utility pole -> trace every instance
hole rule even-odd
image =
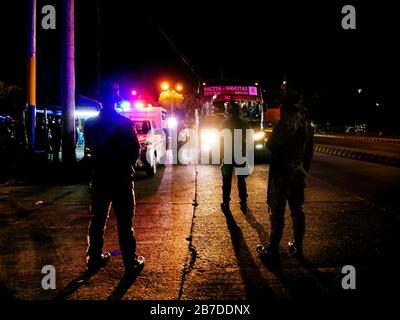
[[[35,148],[36,122],[36,0],[30,0],[29,4],[28,47],[28,77],[27,94],[28,116],[27,126],[28,136],[28,150],[33,152]]]
[[[100,84],[101,80],[101,71],[102,67],[101,60],[101,52],[102,46],[101,37],[102,33],[101,24],[101,17],[100,4],[100,0],[96,0],[97,14],[97,18],[96,39],[96,47],[97,51],[96,60],[96,67],[97,83]]]
[[[63,132],[62,147],[62,161],[65,166],[70,166],[76,161],[75,146],[75,136],[76,132],[75,125],[75,49],[74,26],[74,0],[62,0],[62,28],[61,32],[62,36],[61,61],[61,95],[62,117]]]

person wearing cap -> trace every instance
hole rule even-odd
[[[133,178],[134,172],[133,168],[139,156],[140,147],[133,122],[119,114],[115,110],[116,104],[119,99],[119,88],[117,84],[112,82],[102,82],[100,89],[100,96],[102,108],[98,116],[90,118],[86,121],[84,133],[85,137],[85,154],[89,161],[92,173],[91,182],[91,204],[90,208],[91,216],[88,233],[87,268],[89,272],[95,272],[107,263],[111,255],[107,252],[103,252],[104,232],[111,203],[113,207],[117,222],[119,243],[126,272],[125,276],[132,276],[140,271],[144,263],[144,258],[136,255],[136,242],[133,225],[135,209],[135,200]]]
[[[268,259],[272,262],[277,262],[279,259],[279,246],[283,233],[286,202],[288,202],[291,213],[293,228],[293,240],[288,243],[289,248],[289,252],[295,254],[298,258],[302,258],[303,241],[305,230],[305,218],[303,208],[304,199],[305,179],[310,167],[313,151],[313,131],[310,123],[305,117],[305,110],[303,107],[302,98],[298,93],[291,91],[287,91],[281,105],[281,116],[280,120],[274,128],[272,133],[267,143],[267,149],[269,153],[269,160],[270,166],[268,186],[268,197],[267,201],[270,214],[270,222],[271,226],[270,241],[267,247],[260,245],[256,247],[261,256]]]
[[[230,117],[222,123],[220,130],[227,129],[231,131],[231,136],[233,139],[235,130],[242,130],[242,141],[235,141],[235,138],[231,142],[232,149],[231,151],[232,159],[223,158],[221,168],[221,172],[223,180],[223,184],[222,188],[223,198],[221,205],[222,211],[229,211],[230,209],[229,205],[231,198],[230,199],[232,180],[233,172],[236,171],[238,189],[240,201],[240,205],[243,212],[247,211],[247,196],[248,198],[246,182],[247,175],[238,174],[238,172],[234,169],[240,167],[245,167],[247,163],[240,164],[235,162],[234,156],[235,152],[234,149],[241,147],[242,155],[246,149],[246,129],[250,129],[249,123],[240,118],[240,108],[239,104],[235,102],[231,102],[229,108]],[[224,149],[225,147],[223,142],[221,145],[221,155],[225,156]]]

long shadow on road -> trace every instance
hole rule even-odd
[[[307,259],[303,258],[303,259],[293,262],[292,263],[296,269],[304,269],[301,275],[297,273],[291,274],[290,269],[284,270],[280,262],[276,263],[271,263],[261,258],[263,265],[279,279],[281,283],[289,292],[293,298],[304,297],[304,293],[310,296],[320,297],[325,290],[321,288],[320,283],[325,287],[328,285],[326,280],[313,264]],[[244,215],[245,218],[249,224],[257,233],[260,239],[261,243],[265,244],[269,242],[268,234],[263,225],[258,222],[249,208]],[[285,254],[281,257],[286,259]],[[291,256],[286,258],[291,259]]]
[[[262,224],[258,222],[252,213],[250,209],[247,209],[244,215],[245,218],[249,224],[257,233],[260,239],[261,243],[265,244],[268,243],[268,239],[269,237],[267,232]]]
[[[82,272],[79,276],[74,279],[58,293],[54,299],[57,300],[65,300],[75,292],[81,287],[87,283],[94,274],[95,273]]]
[[[131,278],[123,277],[115,288],[111,294],[107,299],[108,300],[121,300],[129,289],[135,282],[138,275],[138,274]]]
[[[269,288],[258,269],[250,251],[246,243],[241,230],[238,226],[230,210],[223,210],[227,223],[228,228],[231,235],[231,239],[235,254],[238,261],[241,274],[245,287],[247,298],[251,300],[258,300],[268,298],[274,298],[271,288]]]
[[[281,255],[279,261],[271,261],[261,257],[261,261],[266,268],[278,278],[282,285],[286,288],[293,299],[300,300],[312,298],[323,298],[327,296],[326,282],[323,279],[321,274],[310,266],[310,262],[303,258],[291,261],[291,266],[285,268],[281,261],[283,260],[287,263],[289,259],[294,259],[294,257],[289,256],[286,254]]]

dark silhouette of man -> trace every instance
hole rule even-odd
[[[293,227],[293,240],[288,243],[289,247],[289,252],[294,253],[298,258],[302,257],[303,247],[303,241],[305,230],[305,218],[303,208],[304,199],[305,179],[310,167],[313,151],[313,131],[310,123],[305,117],[300,95],[296,92],[288,91],[285,95],[281,107],[281,119],[274,128],[272,133],[267,143],[267,148],[270,153],[270,168],[268,188],[268,204],[270,211],[270,220],[271,228],[269,245],[266,249],[261,245],[257,246],[257,251],[265,258],[275,261],[279,258],[279,245],[283,234],[285,209],[287,200],[290,208]]]
[[[51,138],[50,142],[52,150],[53,156],[53,162],[57,163],[61,161],[59,155],[61,147],[62,139],[62,129],[61,118],[59,117],[55,117],[53,121],[50,125]]]
[[[240,144],[242,148],[242,155],[246,150],[246,129],[250,129],[250,125],[247,122],[240,118],[240,107],[236,102],[231,102],[229,109],[231,117],[224,121],[220,129],[227,129],[231,131],[232,140],[231,144],[232,148],[232,158],[228,159],[224,158],[221,166],[221,170],[223,181],[222,191],[223,195],[222,199],[221,207],[223,211],[230,210],[229,206],[233,173],[235,168],[240,167],[245,167],[247,163],[241,164],[236,163],[234,158],[235,150]],[[237,175],[237,182],[241,209],[246,212],[247,206],[247,190],[246,181],[247,175]],[[234,129],[238,130],[242,130],[242,141],[234,141]],[[221,144],[221,154],[225,157],[224,152],[225,148],[224,144]]]
[[[88,271],[95,271],[105,265],[110,258],[110,254],[103,251],[103,239],[105,227],[109,212],[111,203],[117,220],[119,243],[127,276],[136,273],[144,266],[144,258],[136,255],[136,242],[133,225],[135,209],[135,200],[133,178],[133,167],[139,156],[140,148],[133,122],[117,113],[115,108],[119,95],[119,88],[117,84],[112,82],[104,82],[101,86],[101,95],[102,109],[97,117],[89,118],[85,124],[85,149],[92,171],[91,190],[92,196],[90,210],[92,215],[89,226],[88,237],[87,262]]]

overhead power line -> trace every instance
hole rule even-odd
[[[201,80],[201,76],[196,72],[194,67],[190,62],[186,56],[181,52],[178,49],[173,42],[168,36],[161,26],[157,24],[156,27],[158,31],[165,39],[171,47],[174,52],[178,57],[179,59],[189,70],[196,78],[199,82]]]

